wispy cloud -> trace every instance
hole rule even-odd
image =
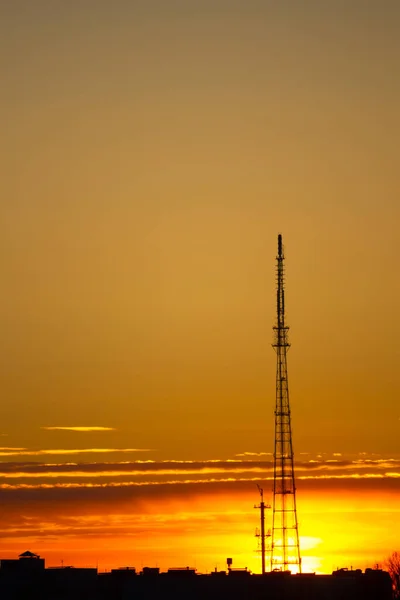
[[[272,456],[272,453],[268,452],[251,452],[247,451],[245,452],[236,454],[235,456],[238,457],[249,457],[253,456],[257,457],[262,456]]]
[[[23,483],[14,484],[8,483],[0,483],[0,490],[39,490],[62,489],[91,489],[124,488],[149,487],[156,486],[191,486],[198,485],[207,486],[217,484],[232,484],[255,483],[260,481],[260,477],[235,477],[194,479],[176,479],[160,481],[159,480],[141,481],[86,482],[81,482],[65,483],[61,482],[47,483],[35,483],[31,484]],[[400,473],[367,474],[335,475],[318,475],[300,476],[296,479],[300,481],[306,481],[310,480],[322,482],[340,480],[400,480]],[[264,481],[273,481],[273,475],[261,478]]]
[[[115,431],[116,429],[112,427],[94,426],[42,426],[41,429],[50,431],[55,430],[73,431],[78,432],[94,432]]]
[[[0,456],[30,456],[53,455],[76,455],[88,453],[100,454],[115,453],[151,452],[153,449],[143,448],[92,448],[70,449],[51,449],[31,450],[24,448],[0,448]]]
[[[84,478],[90,486],[98,483],[107,486],[118,483],[125,484],[133,483],[148,484],[152,482],[164,483],[172,478],[178,482],[201,481],[244,480],[270,480],[273,472],[273,461],[266,459],[251,460],[239,458],[235,460],[220,460],[216,459],[200,461],[182,460],[131,460],[125,461],[99,462],[60,462],[54,463],[24,462],[18,461],[0,463],[0,483],[16,482],[33,483],[39,480],[44,484],[60,480],[69,484],[80,483]],[[296,479],[318,479],[389,478],[399,477],[400,469],[400,458],[357,459],[356,460],[322,459],[296,462]],[[147,449],[109,449],[27,450],[3,450],[0,455],[9,457],[18,456],[68,455],[85,453],[136,452]]]

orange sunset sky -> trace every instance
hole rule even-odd
[[[271,345],[275,312],[275,261],[277,232],[283,233],[287,271],[286,302],[291,345],[288,361],[297,478],[299,527],[304,569],[327,573],[338,566],[369,567],[400,547],[399,267],[400,3],[394,0],[2,0],[0,8],[1,103],[0,310],[0,558],[13,557],[27,549],[43,555],[49,565],[67,564],[95,566],[193,566],[202,572],[224,567],[226,557],[257,572],[261,568],[254,531],[258,524],[256,482],[264,488],[266,501],[271,501],[276,357]]]

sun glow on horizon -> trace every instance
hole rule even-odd
[[[2,516],[0,551],[1,556],[13,556],[28,548],[46,558],[46,565],[58,565],[61,561],[78,566],[99,565],[100,571],[128,564],[134,566],[158,566],[163,570],[176,566],[192,566],[202,573],[225,568],[226,557],[233,557],[234,567],[246,567],[255,573],[261,572],[261,558],[255,531],[259,526],[259,512],[253,508],[257,497],[252,485],[231,483],[179,485],[179,494],[176,485],[147,486],[143,488],[110,488],[113,494],[103,498],[104,488],[64,490],[58,501],[53,490],[26,490],[27,494],[35,493],[35,504],[28,503],[19,507],[23,517],[7,508]],[[397,521],[400,492],[397,480],[393,480],[386,494],[368,487],[372,483],[365,479],[365,487],[348,493],[345,489],[325,488],[324,482],[315,482],[316,489],[301,488],[298,495],[299,532],[303,572],[330,573],[337,567],[351,566],[364,569],[382,561],[397,542],[398,532],[391,524]],[[266,529],[270,529],[272,514],[267,510]],[[8,492],[10,503],[16,490]],[[266,566],[269,568],[268,539]]]

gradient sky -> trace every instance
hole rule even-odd
[[[2,128],[0,147],[2,200],[0,205],[2,293],[0,299],[0,457],[6,506],[12,493],[24,495],[28,464],[39,465],[34,488],[51,478],[40,465],[56,464],[53,480],[64,481],[63,463],[114,465],[106,485],[125,480],[116,465],[127,462],[136,473],[135,461],[180,461],[235,460],[240,454],[273,452],[275,390],[275,356],[271,345],[274,320],[276,236],[283,233],[287,262],[287,317],[292,345],[288,359],[295,453],[326,463],[340,453],[353,466],[340,475],[339,511],[359,512],[345,503],[346,480],[350,499],[358,460],[397,460],[400,454],[399,283],[400,162],[398,144],[400,129],[400,3],[396,0],[113,0],[3,0],[0,6],[1,106]],[[398,500],[397,464],[376,474],[367,462],[374,500],[388,486]],[[307,483],[304,503],[317,502],[330,487],[322,479],[317,492]],[[34,552],[43,549],[42,537],[18,536],[18,548],[26,541]],[[379,531],[379,555],[392,549],[392,538],[383,541],[388,522]],[[252,505],[254,492],[239,486],[231,506],[244,496]],[[207,495],[209,506],[226,495],[219,489]],[[62,487],[56,493],[69,505],[69,491]],[[42,495],[34,508],[36,517],[46,505]],[[171,493],[157,481],[161,499]],[[12,552],[6,536],[0,551]],[[14,530],[27,532],[15,516]],[[181,502],[189,496],[180,482]],[[18,474],[10,488],[10,468]],[[391,514],[394,503],[388,500],[386,513]]]

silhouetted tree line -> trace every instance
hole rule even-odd
[[[393,596],[396,600],[400,598],[400,551],[394,551],[386,560],[384,564],[385,569],[388,571],[392,580],[393,590]]]

